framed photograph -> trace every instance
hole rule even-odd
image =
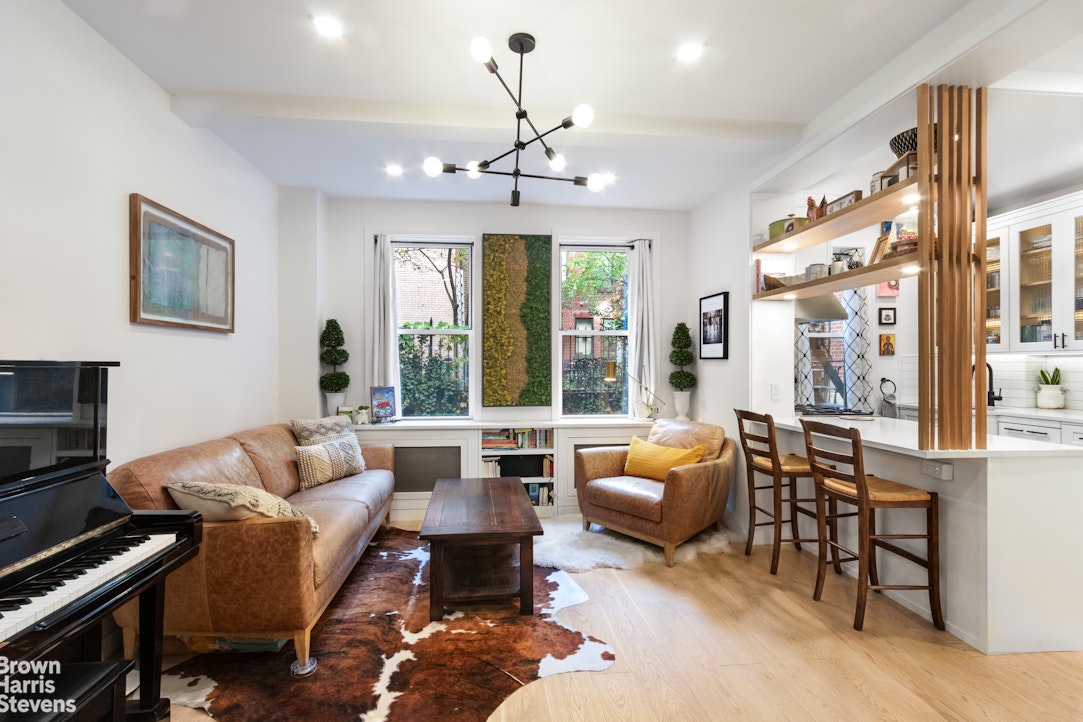
[[[385,423],[394,420],[396,415],[394,387],[388,386],[381,387],[370,387],[371,393],[371,411],[372,423]]]
[[[728,359],[728,302],[729,292],[722,292],[700,299],[700,359]]]
[[[896,352],[895,349],[896,334],[879,334],[879,356],[894,356]]]
[[[132,193],[130,197],[130,321],[230,333],[234,332],[234,241],[145,197]]]
[[[826,211],[827,215],[842,210],[850,206],[862,199],[862,192],[859,190],[855,190],[827,204]]]
[[[879,315],[879,325],[884,326],[894,326],[896,323],[896,307],[879,307],[878,311]]]

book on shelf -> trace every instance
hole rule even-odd
[[[527,485],[527,492],[532,504],[539,505],[540,485],[537,483],[531,483]]]
[[[539,486],[539,493],[538,506],[547,506],[551,504],[550,487],[544,484]]]

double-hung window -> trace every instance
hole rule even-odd
[[[466,417],[470,415],[470,353],[474,343],[472,303],[472,238],[423,239],[392,239],[396,290],[395,297],[398,339],[399,376],[401,387],[401,416],[406,417]]]
[[[630,365],[629,303],[630,299],[629,260],[632,249],[627,246],[605,245],[582,245],[562,243],[560,247],[560,355],[561,413],[569,416],[628,414],[628,373],[632,373]],[[606,380],[608,363],[612,361],[617,372],[610,380]]]

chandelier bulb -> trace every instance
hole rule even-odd
[[[440,175],[443,171],[443,164],[439,159],[433,156],[428,156],[423,163],[423,170],[426,175],[434,178]]]
[[[479,163],[476,161],[471,161],[466,164],[467,174],[469,178],[475,179],[480,177],[481,173],[479,169]]]
[[[590,126],[594,120],[594,112],[591,106],[585,104],[581,104],[574,109],[571,118],[575,126],[585,128]]]
[[[545,153],[549,160],[549,166],[552,171],[557,172],[562,172],[565,168],[566,164],[566,160],[564,156],[555,152],[552,148],[547,148]]]
[[[472,57],[476,62],[484,64],[488,62],[492,56],[492,47],[490,42],[484,37],[479,36],[473,39],[470,45],[470,52]]]
[[[605,187],[605,180],[601,173],[593,173],[588,176],[587,183],[588,189],[593,192],[599,192]]]

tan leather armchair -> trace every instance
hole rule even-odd
[[[629,446],[610,446],[582,449],[575,452],[575,482],[584,529],[588,529],[591,522],[662,547],[668,567],[673,566],[676,547],[712,524],[720,528],[730,492],[736,457],[736,441],[726,437],[723,427],[712,424],[661,419],[651,428],[647,441],[654,444],[685,449],[705,443],[707,449],[701,462],[669,469],[664,482],[624,475]]]

